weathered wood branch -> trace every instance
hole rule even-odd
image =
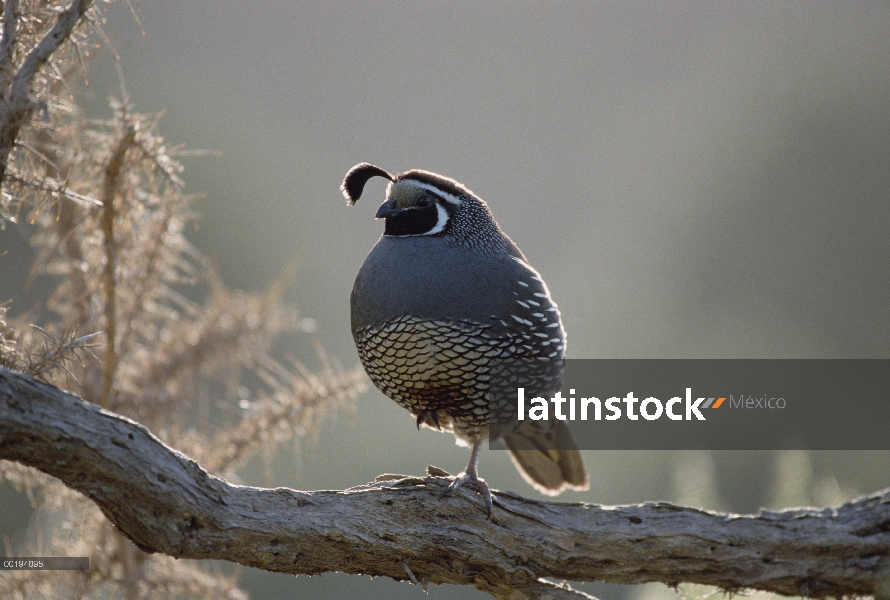
[[[818,597],[873,594],[884,589],[890,553],[890,489],[827,509],[799,509],[745,516],[708,512],[661,503],[611,507],[531,501],[507,492],[498,492],[492,520],[486,520],[482,504],[462,489],[454,497],[438,498],[447,480],[432,477],[394,479],[341,491],[302,492],[284,488],[263,489],[234,485],[206,473],[197,463],[165,446],[141,425],[25,376],[0,368],[0,458],[18,461],[50,474],[92,499],[115,525],[141,549],[183,558],[227,560],[276,572],[307,574],[337,571],[437,584],[446,583],[470,585],[500,598],[578,598],[577,593],[546,582],[543,577],[578,581],[700,583],[732,590],[751,588],[784,594]]]

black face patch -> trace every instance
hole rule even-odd
[[[397,237],[404,236],[421,235],[435,228],[438,223],[439,215],[436,203],[434,202],[423,208],[410,208],[393,215],[385,218],[385,228],[384,235]]]

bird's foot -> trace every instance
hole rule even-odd
[[[487,512],[487,519],[491,518],[493,505],[492,496],[489,487],[485,481],[472,472],[465,472],[456,476],[448,487],[441,493],[440,498],[450,494],[463,486],[469,487],[477,492],[484,500]]]

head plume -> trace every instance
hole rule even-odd
[[[392,182],[395,180],[394,176],[382,169],[369,163],[363,162],[350,169],[345,176],[340,188],[349,205],[354,205],[360,198],[364,187],[367,181],[374,177],[382,177]]]

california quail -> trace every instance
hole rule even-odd
[[[351,328],[361,362],[378,389],[414,415],[418,424],[453,432],[459,445],[473,446],[466,471],[455,478],[445,494],[467,483],[483,496],[490,516],[492,503],[488,486],[476,474],[481,445],[488,436],[488,368],[494,359],[562,359],[565,354],[565,334],[557,308],[544,281],[494,219],[486,203],[457,181],[423,170],[411,170],[395,176],[372,164],[360,163],[346,174],[341,189],[350,206],[358,200],[368,179],[379,176],[389,180],[385,201],[375,215],[385,220],[385,231],[360,268],[351,295]],[[582,459],[563,421],[551,421],[508,433],[502,437],[519,472],[535,489],[553,496],[567,489],[585,490],[590,486]],[[538,435],[558,439],[561,450],[554,449],[554,442],[535,444]]]

